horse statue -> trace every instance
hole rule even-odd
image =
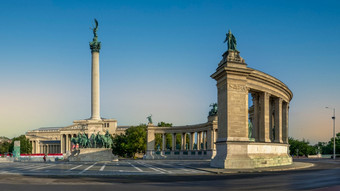
[[[75,146],[78,142],[78,137],[72,137],[71,140],[71,141]]]
[[[82,140],[81,144],[83,148],[87,148],[89,143],[89,141],[87,136],[84,132],[81,136],[81,140]]]
[[[96,148],[96,145],[95,136],[93,133],[90,137],[89,142],[91,148]]]
[[[99,133],[99,131],[95,137],[95,142],[96,146],[94,147],[98,148],[103,146],[103,142],[102,137]]]

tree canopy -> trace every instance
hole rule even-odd
[[[113,139],[113,153],[119,156],[126,157],[135,157],[136,152],[137,153],[141,153],[145,154],[146,148],[146,139],[147,133],[146,135],[147,125],[145,124],[141,124],[138,126],[133,126],[127,129],[124,135],[116,135]]]
[[[13,152],[14,144],[15,141],[20,141],[20,153],[23,154],[30,154],[32,151],[32,146],[29,140],[30,139],[27,139],[25,135],[20,135],[19,137],[15,137],[13,138],[11,143],[5,142],[0,145],[0,151],[2,154],[8,152]]]
[[[319,153],[322,154],[333,154],[333,145],[334,141],[333,137],[327,142],[318,142],[318,143],[314,145],[310,145],[308,141],[304,140],[300,141],[296,139],[290,137],[289,139],[289,143],[290,147],[289,146],[290,152],[290,154],[293,155],[298,156],[296,155],[303,156],[314,155]],[[335,138],[336,148],[336,153],[340,153],[340,132],[338,133],[337,133]]]

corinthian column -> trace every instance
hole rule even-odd
[[[92,42],[90,42],[90,47],[92,55],[92,66],[91,95],[91,119],[94,120],[99,120],[101,119],[100,114],[100,93],[99,74],[99,54],[101,42],[97,41],[98,36],[97,35],[98,23],[96,19],[95,21],[96,27],[93,29],[94,37]]]

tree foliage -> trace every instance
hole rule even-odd
[[[2,154],[10,152],[9,148],[10,148],[11,143],[6,141],[1,143],[0,144],[0,154]]]
[[[289,140],[290,148],[289,146],[290,152],[290,154],[293,155],[305,156],[319,154],[317,153],[324,154],[333,154],[333,145],[334,141],[333,136],[330,141],[326,142],[319,142],[313,146],[309,144],[309,142],[304,140],[300,141],[296,139],[290,137]],[[336,148],[336,153],[340,153],[340,132],[338,133],[337,133],[335,138]]]
[[[317,154],[317,147],[309,145],[309,142],[304,139],[301,141],[298,140],[290,137],[289,139],[289,143],[290,147],[289,146],[290,152],[290,154],[296,156],[304,156],[313,155]]]
[[[334,141],[333,136],[330,141],[326,142],[320,142],[316,145],[320,148],[322,154],[333,154],[333,147]],[[340,152],[340,131],[338,134],[337,132],[335,139],[336,149],[336,153],[339,154]]]
[[[141,124],[138,126],[133,126],[127,129],[124,135],[116,135],[113,139],[113,153],[119,156],[126,157],[135,157],[136,152],[137,153],[145,153],[146,149],[146,138],[147,134],[146,132],[147,128],[147,124]]]
[[[162,148],[163,143],[162,142],[162,134],[156,134],[155,137],[155,148],[157,151],[157,147]],[[165,148],[170,148],[171,146],[172,145],[168,143],[171,143],[171,138],[172,140],[171,134],[166,134],[166,141],[167,145],[165,145]],[[172,127],[172,123],[160,122],[159,122],[157,126],[160,127]]]
[[[18,137],[14,137],[12,140],[12,142],[9,147],[9,151],[12,152],[14,148],[14,142],[16,141],[20,141],[20,153],[23,154],[31,154],[32,152],[32,146],[29,140],[30,139],[27,139],[25,135],[21,135]]]

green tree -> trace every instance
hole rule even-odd
[[[147,134],[146,133],[147,125],[145,124],[141,124],[138,126],[133,126],[129,128],[125,131],[125,135],[116,135],[113,139],[113,153],[119,156],[126,157],[135,157],[136,152],[137,153],[144,153],[145,155],[146,147],[146,138]]]
[[[10,148],[9,150],[11,143],[10,143],[6,141],[2,143],[0,143],[0,154],[2,154],[10,152]]]
[[[292,155],[305,156],[311,155],[315,155],[317,151],[317,147],[309,145],[309,142],[303,139],[304,140],[300,141],[291,137],[289,137],[289,143],[290,147],[289,147],[291,156]]]
[[[325,152],[325,154],[333,154],[334,146],[334,138],[332,137],[330,141],[322,148]],[[336,153],[339,154],[340,152],[340,131],[338,134],[337,132],[335,139],[335,143]]]
[[[112,150],[113,148],[113,154],[123,157],[128,157],[127,154],[128,154],[127,145],[128,144],[127,141],[126,135],[115,135],[117,136],[113,137],[113,145]]]
[[[162,147],[162,134],[156,134],[155,137],[155,147],[156,145],[155,149],[157,149],[158,145],[161,149]],[[159,122],[157,126],[160,127],[172,127],[172,123],[160,122]],[[171,143],[171,134],[166,134],[166,142],[169,144],[164,146],[166,147],[164,148],[168,148],[169,145],[171,148],[171,144],[168,143]]]
[[[331,141],[325,142],[317,142],[319,143],[314,146],[318,148],[321,150],[321,154],[333,154],[333,145],[334,141],[333,137],[329,140]],[[339,131],[336,135],[335,139],[336,147],[336,153],[340,154],[340,133]]]
[[[30,139],[27,139],[25,135],[21,135],[18,137],[14,137],[12,140],[12,142],[9,147],[9,151],[12,152],[14,147],[14,142],[16,141],[20,141],[20,153],[23,154],[31,154],[32,152],[32,146],[29,140]]]
[[[144,153],[145,155],[146,150],[147,126],[146,124],[141,124],[138,126],[133,126],[127,129],[126,132],[127,146],[127,150],[129,154],[133,157],[134,157],[136,153]]]

